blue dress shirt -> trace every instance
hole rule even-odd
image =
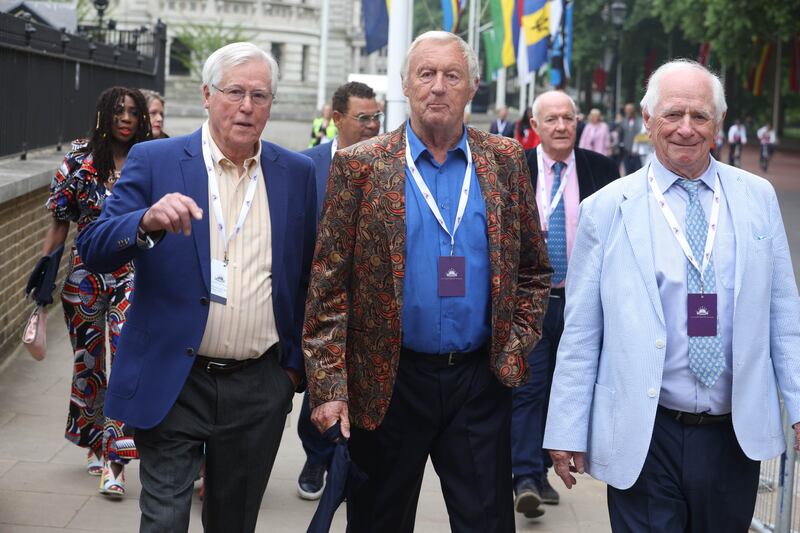
[[[450,255],[450,237],[440,226],[415,183],[409,169],[405,170],[406,224],[406,263],[402,314],[403,346],[414,351],[430,353],[464,352],[476,350],[489,340],[491,329],[490,306],[490,268],[485,204],[474,167],[470,179],[470,191],[465,213],[455,235],[455,256],[465,256],[466,271],[465,276],[466,289],[464,297],[438,297],[438,257]],[[449,150],[444,164],[439,164],[415,134],[407,121],[407,140],[413,160],[436,202],[448,228],[452,232],[467,163],[466,156],[467,142],[466,129],[457,145]]]
[[[723,373],[713,387],[708,388],[698,381],[689,368],[687,324],[687,260],[650,191],[650,225],[657,282],[666,323],[667,335],[665,359],[659,403],[667,408],[696,413],[725,414],[731,412],[733,295],[735,266],[735,242],[733,224],[723,189],[721,196],[718,229],[713,248],[713,258],[715,271],[719,330],[725,362]],[[675,182],[680,177],[666,169],[654,156],[651,161],[657,185],[675,216],[681,229],[685,229],[685,214],[689,197],[687,192]],[[710,216],[716,178],[716,161],[710,157],[710,166],[700,178],[704,184],[699,187],[699,195],[707,223]]]

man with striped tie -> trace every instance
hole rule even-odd
[[[757,176],[713,160],[708,151],[727,109],[721,81],[697,62],[679,59],[663,65],[651,75],[641,107],[656,155],[642,170],[615,182],[583,202],[567,282],[567,308],[552,386],[544,443],[550,451],[555,471],[569,488],[576,482],[569,470],[588,473],[608,484],[608,506],[613,532],[674,531],[745,533],[750,526],[759,479],[759,463],[784,451],[779,388],[796,443],[800,432],[800,302],[783,222],[773,186]]]
[[[619,176],[618,169],[609,158],[592,151],[576,148],[577,107],[572,99],[563,91],[549,91],[538,96],[532,106],[531,125],[542,140],[538,148],[525,151],[543,229],[547,231],[547,245],[549,258],[554,271],[550,296],[543,326],[542,338],[527,358],[532,371],[529,382],[513,391],[512,440],[512,465],[515,493],[515,509],[530,519],[545,514],[540,503],[557,504],[559,496],[547,480],[547,468],[551,465],[548,455],[542,448],[547,402],[557,349],[563,326],[565,276],[576,228],[579,202]]]

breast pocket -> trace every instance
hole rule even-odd
[[[726,289],[733,289],[735,281],[735,255],[736,245],[734,232],[719,232],[714,247],[714,256],[715,270],[718,282]]]

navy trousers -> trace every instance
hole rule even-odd
[[[401,356],[396,381],[387,414],[379,427],[374,432],[352,427],[349,448],[352,461],[366,473],[369,478],[347,499],[348,533],[408,533],[414,530],[415,515],[425,468],[429,455],[440,480],[452,532],[511,533],[515,530],[511,480],[509,431],[510,427],[511,391],[502,385],[491,372],[487,354],[450,366]]]
[[[695,426],[685,425],[659,411],[656,417],[653,435],[643,470],[633,486],[625,491],[608,486],[608,504],[612,530],[616,533],[718,533],[746,533],[751,522],[756,500],[760,463],[746,457],[736,439],[731,422]]]
[[[299,414],[297,432],[307,457],[307,461],[312,464],[322,464],[329,465],[335,448],[335,444],[327,440],[323,436],[311,422],[311,414],[308,390],[304,394],[301,410]]]
[[[524,478],[532,478],[541,491],[541,477],[552,464],[548,453],[542,447],[550,391],[558,346],[564,326],[564,299],[551,295],[544,320],[542,338],[528,356],[528,363],[531,369],[531,376],[527,383],[513,390],[512,397],[511,453],[512,461],[512,470],[515,481]]]

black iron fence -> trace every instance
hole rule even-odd
[[[166,26],[160,23],[152,30],[99,30],[88,37],[71,34],[5,13],[0,14],[0,156],[19,155],[24,158],[29,150],[56,145],[61,151],[61,145],[87,134],[91,127],[96,99],[104,89],[117,85],[158,90],[163,93],[165,66]]]

